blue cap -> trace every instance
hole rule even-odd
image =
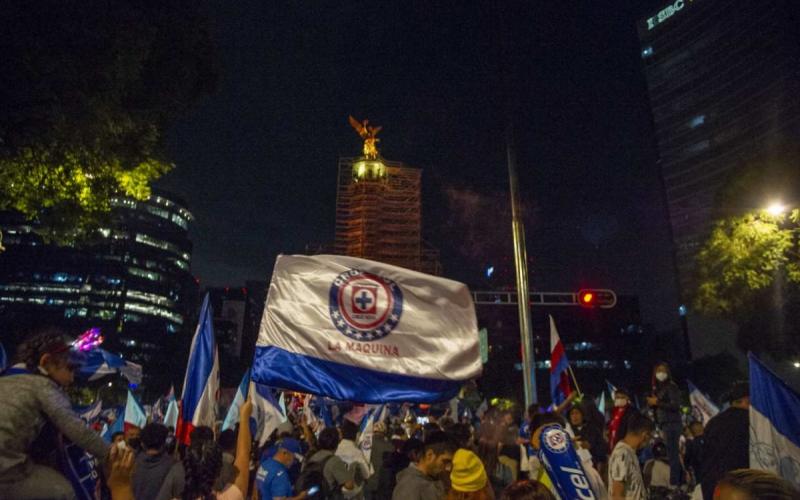
[[[303,452],[299,441],[293,438],[283,438],[267,449],[264,455],[265,458],[272,458],[278,450],[283,449],[295,455],[302,456]]]

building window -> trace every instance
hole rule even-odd
[[[704,124],[706,116],[704,114],[702,115],[698,115],[692,118],[689,123],[689,127],[693,129],[694,129]]]

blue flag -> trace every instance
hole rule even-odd
[[[796,487],[800,487],[800,395],[794,391],[750,352],[749,356],[750,396],[750,467],[774,473],[793,483]]]

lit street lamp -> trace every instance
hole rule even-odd
[[[766,211],[770,214],[774,216],[780,216],[786,212],[786,207],[782,202],[777,201],[772,203],[767,207]]]

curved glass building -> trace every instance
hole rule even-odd
[[[188,231],[193,218],[185,203],[174,196],[155,190],[146,202],[121,197],[112,199],[111,224],[99,230],[94,239],[79,246],[59,246],[45,244],[35,231],[35,225],[24,221],[17,214],[3,214],[0,220],[6,250],[0,254],[0,339],[5,343],[14,343],[16,339],[3,338],[11,331],[23,332],[25,325],[45,322],[65,327],[73,334],[95,325],[102,329],[108,349],[123,353],[127,359],[144,365],[145,383],[161,374],[174,351],[181,343],[191,319],[187,316],[196,301],[197,285],[190,272],[192,247]]]

